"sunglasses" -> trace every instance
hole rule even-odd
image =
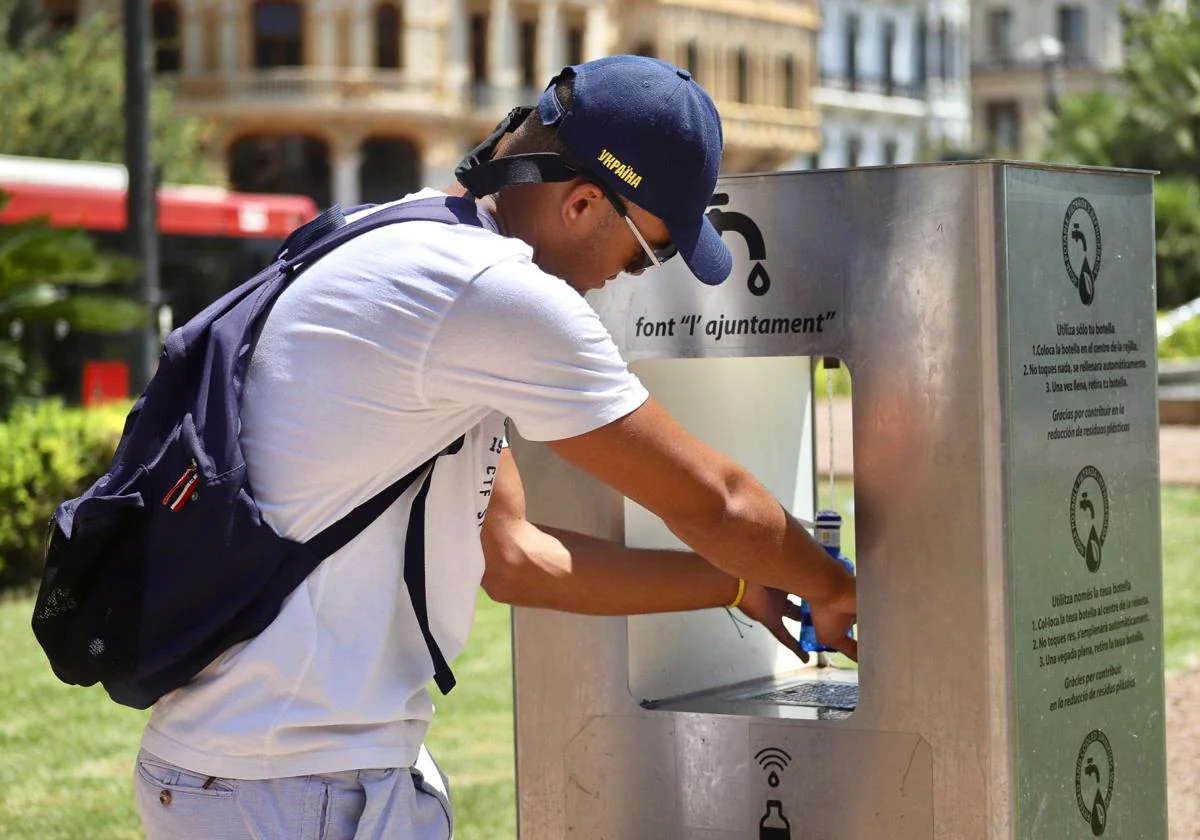
[[[624,220],[641,246],[643,253],[636,256],[622,269],[627,273],[634,274],[645,270],[651,267],[659,267],[678,253],[675,244],[671,242],[660,248],[652,248],[642,234],[629,215],[623,215]]]
[[[652,248],[628,213],[628,209],[621,197],[607,185],[597,179],[586,178],[600,188],[616,212],[625,222],[641,246],[643,253],[636,256],[622,269],[625,273],[634,274],[642,272],[652,267],[659,267],[677,254],[677,246],[672,242],[658,248]]]

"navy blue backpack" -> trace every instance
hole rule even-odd
[[[79,497],[63,502],[52,517],[44,572],[31,623],[56,675],[65,683],[89,686],[99,681],[117,703],[143,709],[191,679],[231,646],[258,635],[277,615],[285,598],[327,557],[351,541],[420,478],[406,537],[404,579],[443,694],[452,688],[455,680],[429,629],[424,586],[424,507],[434,460],[461,447],[462,438],[305,543],[285,539],[264,522],[253,496],[239,439],[239,409],[244,378],[258,328],[277,298],[299,272],[353,237],[385,225],[418,219],[497,228],[471,199],[439,197],[390,206],[349,223],[336,205],[291,234],[270,265],[168,336],[156,371],[129,414],[109,471]]]

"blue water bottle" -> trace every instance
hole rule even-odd
[[[832,510],[819,510],[816,515],[814,537],[829,555],[840,561],[852,575],[855,571],[853,563],[842,553],[840,535],[842,520],[840,514]],[[802,650],[809,653],[818,652],[835,652],[832,648],[818,642],[812,623],[811,609],[806,599],[801,599],[801,626],[799,640]]]

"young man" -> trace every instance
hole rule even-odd
[[[478,584],[506,603],[599,614],[626,614],[737,605],[800,656],[781,619],[799,615],[786,592],[810,598],[819,637],[855,656],[847,631],[855,620],[855,583],[748,473],[689,435],[652,399],[628,369],[581,293],[679,254],[701,281],[718,284],[730,273],[731,255],[703,214],[716,183],[721,154],[721,123],[711,100],[686,72],[652,59],[621,55],[563,70],[530,113],[518,112],[460,167],[460,178],[499,228],[411,221],[365,233],[312,266],[282,295],[262,330],[246,379],[241,435],[257,499],[271,524],[293,540],[309,538],[462,436],[461,448],[436,460],[426,498],[414,487],[355,540],[329,558],[289,597],[277,619],[262,634],[232,650],[153,708],[135,773],[139,809],[149,838],[448,838],[453,826],[444,781],[422,744],[434,709],[426,687],[436,670],[403,580],[410,517],[423,508],[428,625],[438,648],[451,661],[467,641]],[[520,477],[503,444],[506,417],[526,439],[547,441],[556,454],[655,512],[696,553],[638,550],[526,521]]]

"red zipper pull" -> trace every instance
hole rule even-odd
[[[194,459],[180,478],[165,495],[162,500],[162,504],[168,507],[173,512],[178,512],[192,497],[199,482],[198,465]]]

